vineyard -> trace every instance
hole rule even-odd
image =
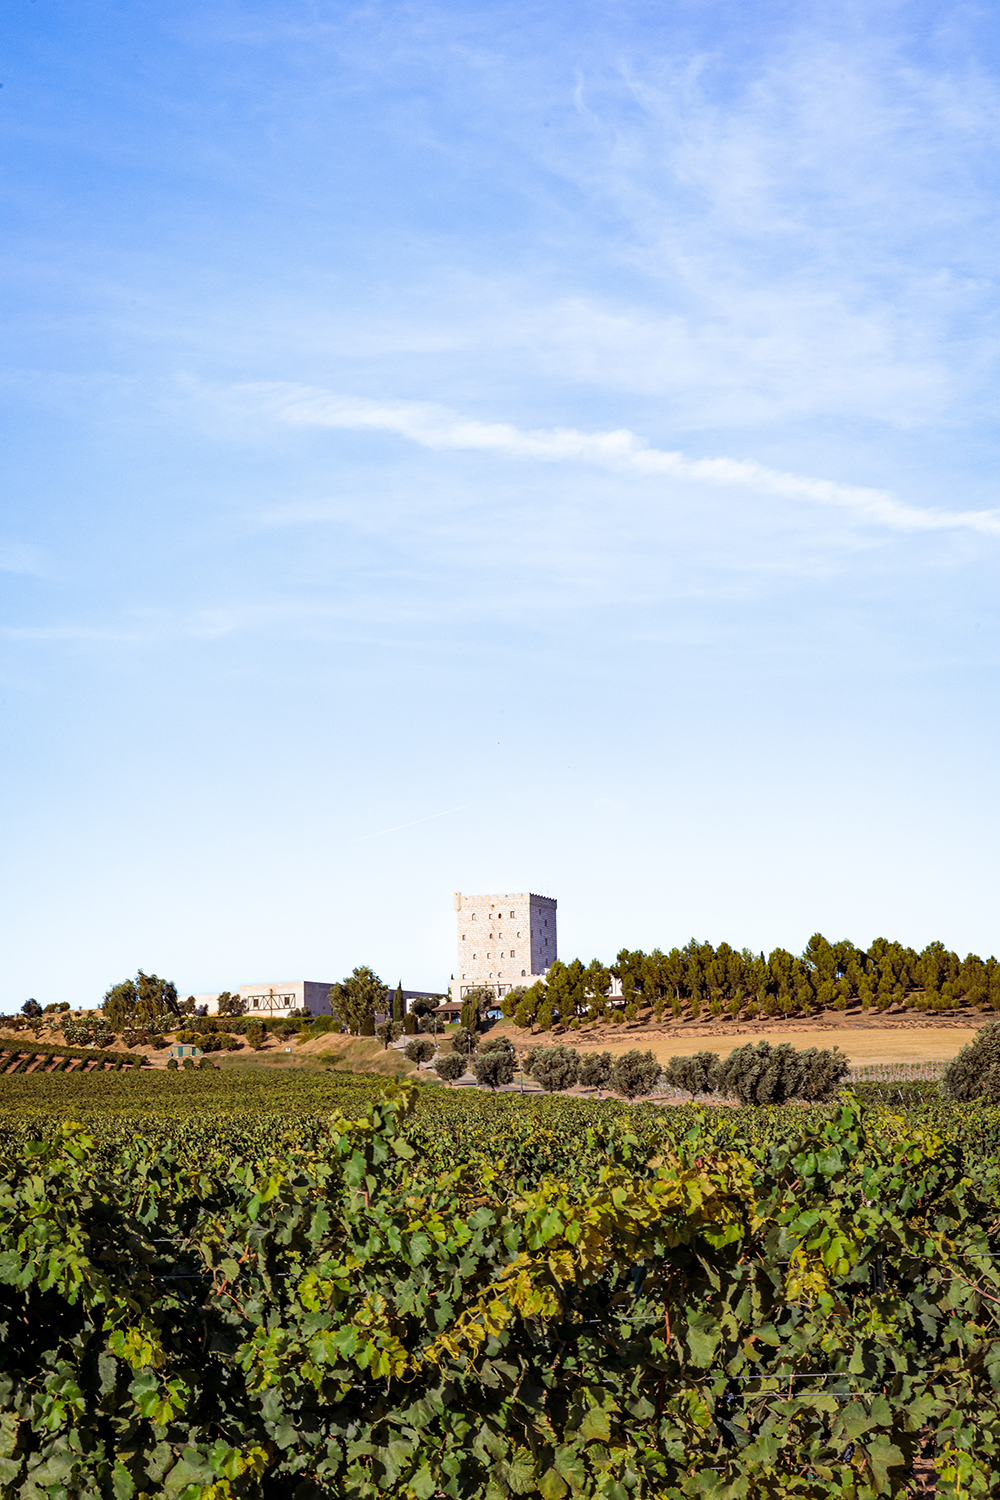
[[[109,1068],[120,1070],[124,1067],[140,1067],[145,1061],[143,1054],[65,1045],[36,1044],[21,1046],[16,1043],[4,1042],[0,1044],[0,1075],[31,1072],[73,1072],[80,1073]]]
[[[639,1500],[907,1496],[919,1461],[932,1466],[939,1494],[967,1500],[1000,1492],[1000,1109],[945,1104],[912,1079],[905,1108],[877,1103],[884,1082],[874,1079],[832,1105],[767,1109],[630,1106],[621,1102],[460,1092],[339,1074],[128,1073],[7,1075],[0,1096],[4,1183],[0,1191],[0,1495],[120,1500],[395,1496]]]

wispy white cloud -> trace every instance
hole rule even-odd
[[[1000,537],[1000,510],[955,510],[910,505],[887,490],[843,484],[832,480],[777,470],[753,460],[727,457],[691,458],[681,452],[656,448],[628,428],[591,432],[568,427],[528,430],[503,422],[484,422],[431,403],[371,400],[292,384],[274,383],[240,386],[231,393],[235,404],[269,412],[273,418],[293,426],[385,431],[430,449],[493,453],[521,460],[580,463],[632,473],[646,479],[660,478],[751,490],[760,494],[840,508],[866,523],[902,531],[961,530]]]
[[[0,572],[32,575],[41,577],[46,575],[46,569],[41,551],[37,547],[20,543],[0,543]]]

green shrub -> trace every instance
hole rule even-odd
[[[486,1037],[478,1043],[477,1052],[481,1055],[494,1051],[504,1051],[513,1052],[512,1044],[507,1036]]]
[[[671,1059],[664,1070],[664,1081],[670,1085],[694,1095],[713,1093],[718,1088],[720,1060],[717,1054],[706,1050],[689,1057],[676,1057]]]
[[[372,1015],[367,1015],[362,1022],[359,1031],[359,1035],[363,1037],[374,1037],[375,1033],[375,1024]]]
[[[214,1070],[215,1066],[208,1057],[204,1056],[198,1060],[198,1068],[202,1070]]]
[[[204,1053],[208,1053],[225,1050],[239,1050],[242,1044],[237,1037],[227,1032],[213,1031],[195,1037],[194,1041]],[[180,1033],[177,1038],[180,1040]]]
[[[66,1020],[61,1027],[62,1034],[69,1045],[79,1047],[86,1047],[90,1042],[93,1035],[93,1027],[90,1022]]]
[[[417,1035],[418,1029],[417,1019],[412,1012],[408,1011],[404,1017],[403,1022],[403,1026],[404,1034],[411,1036]]]
[[[962,1049],[947,1065],[942,1074],[941,1091],[945,1099],[955,1102],[981,1101],[991,1103],[1000,1102],[1000,1023],[990,1022],[979,1030],[973,1042]]]
[[[399,1039],[403,1032],[402,1022],[388,1020],[380,1023],[376,1028],[375,1033],[378,1040],[382,1042],[384,1049],[387,1049],[389,1045]]]
[[[515,1070],[515,1059],[513,1049],[508,1044],[506,1048],[497,1046],[478,1053],[473,1061],[472,1070],[479,1086],[492,1089],[509,1084],[513,1081]]]
[[[458,1025],[451,1034],[452,1047],[455,1051],[460,1053],[464,1056],[471,1052],[471,1047],[475,1040],[471,1032],[465,1027]]]
[[[170,1070],[176,1070],[179,1066],[177,1058],[170,1058],[167,1062],[167,1068]]]
[[[406,1044],[404,1051],[407,1059],[419,1065],[428,1061],[434,1056],[436,1050],[433,1042],[428,1038],[422,1036],[415,1037]]]
[[[440,1055],[434,1063],[434,1069],[443,1082],[454,1082],[464,1073],[466,1066],[466,1060],[464,1056],[455,1052]]]
[[[612,1065],[610,1083],[613,1090],[629,1099],[650,1093],[660,1078],[661,1067],[651,1051],[630,1050],[617,1058]]]
[[[611,1054],[606,1051],[601,1053],[593,1052],[582,1054],[580,1059],[578,1081],[582,1086],[602,1088],[607,1086],[611,1076],[613,1061]]]
[[[182,1059],[182,1066],[184,1070],[193,1070],[195,1067],[195,1060],[189,1056]]]
[[[314,1018],[310,1026],[302,1028],[307,1037],[322,1035],[329,1033],[340,1034],[343,1028],[340,1018],[336,1016],[323,1014]]]
[[[533,1048],[530,1057],[530,1074],[545,1092],[560,1092],[576,1084],[579,1076],[580,1058],[576,1050],[558,1043],[554,1048]]]
[[[472,1070],[479,1085],[493,1089],[512,1082],[515,1070],[515,1056],[512,1044],[506,1036],[498,1036],[482,1039],[479,1043],[476,1056],[472,1064]]]
[[[744,1105],[779,1105],[791,1099],[826,1101],[833,1097],[848,1074],[849,1062],[839,1048],[798,1050],[786,1043],[775,1048],[765,1041],[755,1045],[748,1044],[734,1051],[719,1068],[718,1087],[724,1092],[735,1095]]]

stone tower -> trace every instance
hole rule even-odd
[[[557,956],[555,899],[530,893],[465,896],[456,892],[454,899],[458,929],[456,978],[452,990],[452,999],[461,1000],[471,989],[482,986],[491,988],[498,997],[517,985],[529,986],[542,977]]]

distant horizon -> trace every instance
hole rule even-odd
[[[341,974],[329,980],[331,986],[347,977],[354,968],[366,964],[371,967],[391,992],[395,990],[397,983],[402,983],[405,992],[410,993],[438,994],[447,996],[449,987],[419,986],[406,983],[401,980],[391,981],[373,964],[364,959],[359,959],[357,964],[353,964]],[[164,973],[157,976],[176,985],[179,1001],[182,1002],[192,996],[197,999],[217,995],[226,991],[226,986],[213,987],[209,986],[194,988],[178,985],[172,975]],[[950,947],[944,938],[932,939],[914,950],[919,953],[923,951],[933,942],[943,942],[946,951],[956,953],[961,960],[973,956],[987,962],[996,959],[996,954],[990,951],[966,950]],[[790,952],[795,957],[803,957],[808,939],[800,947],[796,948],[781,944],[777,944],[768,949],[762,949],[746,944],[737,949],[735,944],[729,945],[741,953],[744,949],[756,955],[761,955],[766,958],[778,950]],[[865,945],[853,943],[853,939],[843,937],[831,938],[817,929],[809,937],[818,933],[833,945],[844,942],[852,942],[855,948],[867,952],[880,939],[892,943],[901,941],[885,933],[878,934]],[[727,939],[720,939],[717,943],[705,938],[699,939],[692,936],[681,943],[671,944],[667,947],[655,944],[649,949],[630,949],[626,951],[652,953],[659,946],[661,953],[669,953],[675,948],[682,949],[689,942],[712,942],[713,948],[718,949]],[[579,959],[586,964],[596,958],[608,967],[613,968],[618,954],[625,948],[623,944],[610,959],[599,955],[576,953],[569,957],[562,957],[557,961],[567,964]],[[272,978],[265,979],[237,981],[236,992],[242,987],[293,982],[287,979],[283,980]],[[70,1005],[73,1010],[95,1010],[100,1008],[100,1003],[96,1002],[92,1004]],[[327,980],[317,980],[315,975],[304,974],[297,977],[324,984]],[[116,980],[110,981],[104,993],[121,980],[135,975],[127,976],[123,974]],[[43,1001],[37,996],[30,996],[41,1004],[58,1003]],[[5,1012],[14,1013],[20,1010],[19,1006]],[[914,948],[913,944],[900,944],[905,947]],[[151,974],[157,971],[148,970],[144,971]]]

